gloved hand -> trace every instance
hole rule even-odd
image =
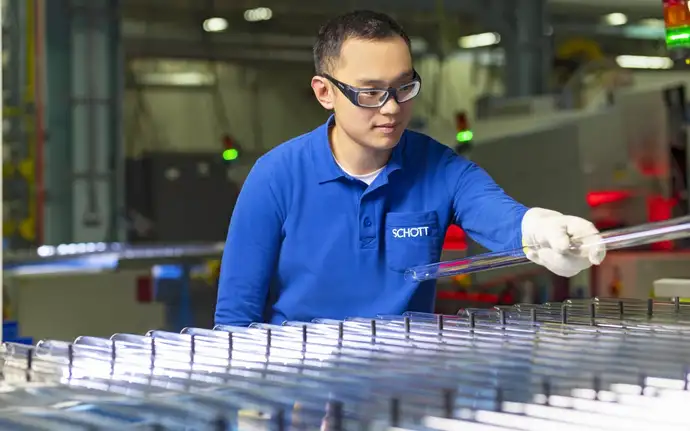
[[[564,215],[555,211],[538,208],[531,208],[526,213],[522,221],[522,228],[523,244],[527,258],[531,261],[548,269],[559,276],[572,277],[592,265],[599,265],[605,257],[606,253],[605,247],[591,245],[599,240],[599,232],[592,223],[582,218]],[[580,253],[569,250],[571,239],[579,239],[584,239]]]

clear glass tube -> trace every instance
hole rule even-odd
[[[572,243],[572,251],[578,251],[585,247],[598,246],[602,245],[608,250],[622,249],[664,241],[686,238],[690,238],[690,215],[660,222],[648,223],[632,227],[611,230],[602,232],[599,239],[593,242],[588,241],[584,238],[575,239]],[[409,280],[421,281],[500,268],[529,263],[523,249],[516,249],[508,251],[492,252],[466,258],[413,267],[408,269],[405,273],[405,278]]]

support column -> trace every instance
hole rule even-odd
[[[549,33],[548,18],[546,8],[546,0],[503,0],[511,3],[511,17],[506,24],[502,36],[502,44],[505,48],[505,85],[507,97],[523,97],[537,95],[546,93],[549,88],[550,74],[552,59],[552,51]]]
[[[71,49],[70,38],[71,26],[66,2],[61,0],[44,0],[45,5],[46,99],[46,142],[44,171],[46,200],[44,209],[45,219],[44,231],[46,244],[72,243],[72,222],[73,216],[72,205],[72,111],[69,107],[71,95]]]
[[[123,62],[120,47],[118,8],[117,0],[44,0],[46,7],[47,100],[46,193],[46,244],[85,242],[117,241],[121,239],[120,223],[124,199],[123,190],[123,162],[121,139],[121,114]]]

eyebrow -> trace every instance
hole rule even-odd
[[[388,87],[390,84],[390,82],[397,82],[403,79],[407,78],[411,79],[414,75],[415,71],[411,69],[399,75],[391,81],[378,80],[374,79],[361,79],[356,81],[356,85],[359,86],[384,87]]]

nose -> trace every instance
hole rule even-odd
[[[383,114],[390,115],[398,113],[400,110],[400,105],[395,101],[394,97],[389,97],[385,104],[380,108],[380,112]]]

